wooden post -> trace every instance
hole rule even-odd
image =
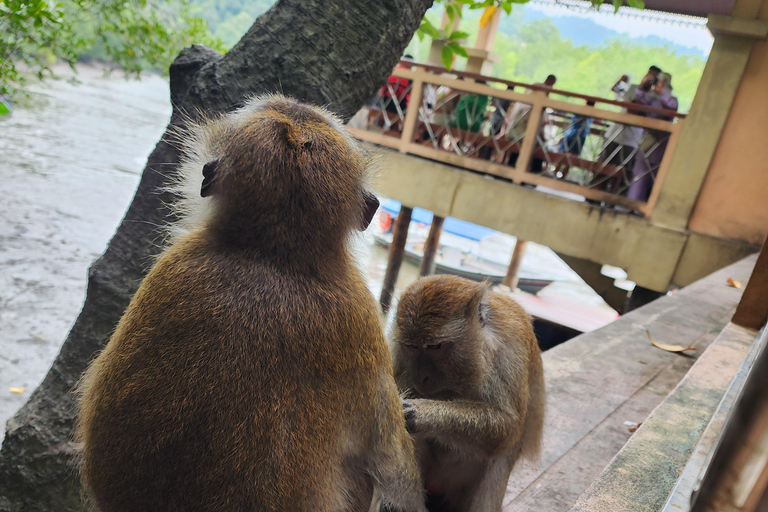
[[[501,282],[513,291],[516,289],[519,281],[519,272],[522,260],[524,256],[528,241],[518,239],[516,242],[506,276]]]
[[[387,267],[384,279],[380,300],[381,309],[384,314],[387,313],[391,302],[400,268],[403,260],[405,246],[413,209],[405,206],[401,206],[395,224],[393,232],[393,239],[390,247]]]
[[[768,237],[763,245],[762,249],[732,320],[736,324],[740,325],[747,328],[758,330],[768,322]]]
[[[536,91],[531,96],[531,109],[528,114],[529,118],[527,123],[526,130],[520,149],[518,158],[515,164],[515,173],[522,177],[529,171],[530,164],[533,159],[533,154],[537,146],[537,137],[539,133],[542,114],[545,108],[543,104],[547,97],[543,91]]]
[[[418,69],[416,73],[417,77],[411,82],[411,91],[408,103],[409,107],[414,107],[407,109],[403,122],[403,126],[400,139],[400,151],[407,154],[407,147],[414,139],[414,133],[418,122],[420,107],[422,102],[423,90],[423,76],[425,73],[422,69]]]
[[[432,222],[428,236],[424,246],[424,253],[421,261],[419,273],[420,276],[428,276],[434,274],[436,263],[435,258],[439,245],[439,241],[442,230],[442,228],[445,218],[433,214]]]

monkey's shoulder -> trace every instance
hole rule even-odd
[[[279,359],[281,354],[294,354],[298,358],[333,358],[347,350],[350,342],[358,344],[360,351],[378,360],[386,358],[386,347],[379,331],[375,305],[361,278],[352,271],[335,282],[287,273],[250,255],[232,251],[193,238],[169,249],[159,259],[137,291],[112,340],[128,351],[139,351],[164,357],[168,351],[172,357],[226,358],[233,354],[242,359],[243,347],[257,349],[247,357],[248,361],[263,360],[267,365]],[[183,353],[173,352],[173,346],[187,347]],[[341,362],[345,364],[350,355],[344,355]]]
[[[213,243],[201,236],[191,236],[166,250],[146,277],[140,290],[142,295],[151,294],[172,303],[180,300],[189,307],[196,301],[208,302],[214,300],[219,311],[232,307],[240,309],[250,307],[278,307],[284,313],[294,311],[307,313],[306,307],[339,308],[346,309],[353,305],[355,310],[374,304],[359,273],[352,265],[339,264],[337,272],[325,277],[309,272],[303,273],[286,270],[251,251],[239,250]]]

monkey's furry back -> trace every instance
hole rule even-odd
[[[367,168],[340,123],[321,110],[275,96],[255,98],[238,111],[191,127],[185,141],[185,158],[173,189],[181,198],[174,208],[180,217],[172,245],[165,250],[144,279],[106,347],[81,378],[77,438],[82,444],[81,477],[90,497],[102,512],[218,512],[240,510],[330,511],[367,509],[376,485],[411,510],[423,510],[423,497],[411,442],[407,433],[374,298],[343,247],[364,200],[361,181]],[[213,184],[213,200],[200,197],[204,166],[221,158],[222,181]],[[226,202],[234,198],[253,210],[236,209]],[[274,177],[282,188],[271,188]]]

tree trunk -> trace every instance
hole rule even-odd
[[[206,47],[196,46],[183,50],[170,69],[170,88],[173,111],[169,127],[148,159],[136,195],[105,253],[90,267],[85,304],[44,381],[9,422],[0,454],[0,512],[60,512],[85,510],[73,458],[75,451],[70,437],[76,413],[72,389],[90,360],[103,348],[160,247],[163,235],[158,227],[169,222],[164,204],[174,199],[157,191],[168,184],[168,174],[179,161],[180,151],[170,143],[173,131],[183,130],[186,118],[223,112],[240,106],[250,95],[276,91],[329,108],[348,120],[386,79],[433,0],[282,0],[258,19],[241,41],[223,57]]]

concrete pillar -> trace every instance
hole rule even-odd
[[[766,37],[768,30],[768,9],[764,6],[761,14],[761,4],[768,4],[768,0],[737,0],[730,16],[710,15],[707,25],[715,39],[690,111],[681,131],[665,177],[658,199],[651,216],[651,222],[675,229],[685,229],[687,225],[727,120],[734,100],[736,96],[755,41]]]
[[[412,214],[412,208],[402,206],[396,220],[393,232],[393,239],[389,251],[389,256],[380,298],[380,305],[383,313],[386,314],[390,306],[396,283],[404,256],[404,252],[407,236]]]
[[[467,50],[468,54],[468,58],[465,71],[475,73],[486,75],[491,75],[493,64],[498,61],[498,56],[491,52],[503,9],[497,8],[490,22],[484,27],[480,29],[478,36],[475,42],[474,48]]]

